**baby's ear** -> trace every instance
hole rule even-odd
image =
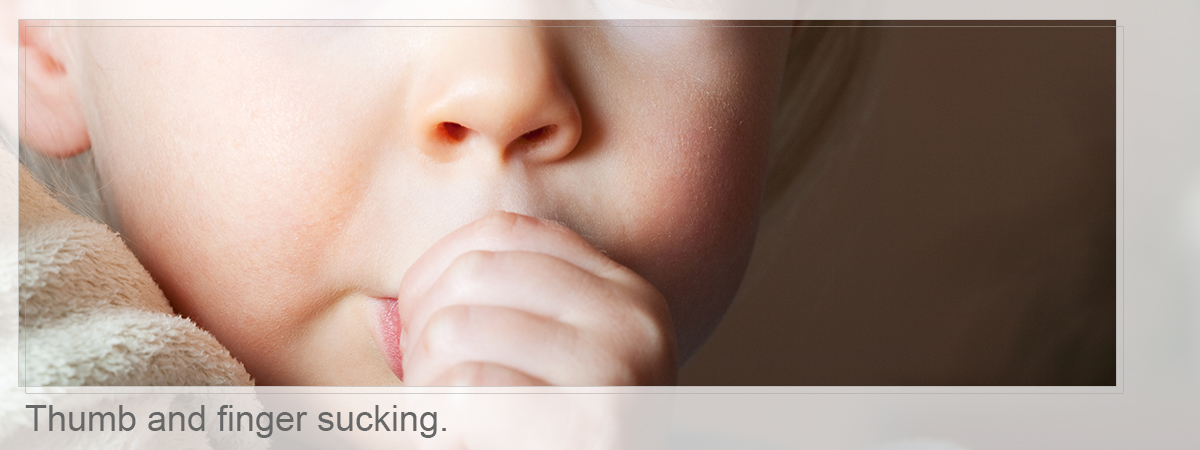
[[[20,21],[20,63],[23,67],[19,72],[22,104],[19,138],[31,148],[45,155],[58,158],[66,158],[87,150],[91,145],[76,87],[68,75],[64,61],[65,51],[62,42],[52,39],[51,33],[62,32],[61,23],[42,21]]]

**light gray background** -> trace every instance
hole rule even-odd
[[[1200,6],[1190,1],[1107,1],[1049,2],[1022,0],[979,5],[940,1],[817,2],[755,2],[747,14],[758,18],[893,19],[1117,19],[1123,41],[1123,125],[1118,136],[1123,145],[1123,185],[1118,187],[1123,202],[1123,251],[1116,256],[1123,271],[1117,282],[1124,295],[1123,320],[1119,323],[1125,347],[1119,367],[1123,389],[1121,394],[824,394],[809,395],[723,394],[682,394],[674,396],[671,431],[689,436],[710,436],[709,443],[736,442],[723,448],[746,448],[755,441],[765,448],[892,448],[916,441],[914,448],[1028,449],[1073,448],[1196,448],[1199,438],[1200,372],[1200,240],[1200,91],[1195,80],[1200,79],[1200,28],[1195,26]],[[6,5],[19,17],[51,18],[58,17],[314,17],[331,6],[294,6],[247,10],[246,4],[221,5],[205,4],[192,11],[147,11],[144,5],[72,9],[59,2],[23,2]],[[6,32],[3,90],[4,117],[16,118],[15,52],[12,32]],[[4,255],[16,255],[16,190],[4,196]],[[2,331],[16,333],[16,291],[3,301]],[[491,12],[492,16],[514,17],[492,7],[476,9],[447,3],[446,10]],[[8,364],[1,380],[5,386],[15,386],[15,374]],[[410,17],[451,17],[428,9],[414,12]],[[3,350],[15,362],[16,347]],[[392,11],[383,16],[395,17],[404,11]],[[16,180],[15,169],[4,176]]]

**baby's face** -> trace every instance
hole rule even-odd
[[[408,267],[440,238],[492,211],[503,210],[558,221],[655,286],[666,297],[683,357],[693,352],[716,325],[739,285],[753,240],[765,167],[766,146],[787,48],[788,28],[598,26],[576,27],[493,26],[513,23],[400,24],[384,27],[251,27],[236,27],[107,27],[70,29],[71,59],[107,203],[123,234],[177,309],[210,331],[238,357],[260,384],[383,385],[399,383],[378,348],[382,306],[395,297]]]

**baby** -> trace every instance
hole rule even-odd
[[[21,141],[46,157],[64,158],[91,150],[108,224],[119,231],[178,312],[212,333],[262,385],[629,385],[674,383],[677,369],[712,333],[739,286],[753,243],[767,175],[769,141],[794,28],[783,26],[618,26],[602,23],[547,24],[474,22],[368,23],[334,27],[324,23],[113,23],[40,22],[24,29],[26,119]]]

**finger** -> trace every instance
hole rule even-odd
[[[473,362],[502,365],[555,385],[629,384],[634,377],[620,373],[626,365],[619,363],[614,356],[604,352],[603,346],[581,342],[586,337],[568,325],[521,311],[500,307],[469,305],[457,305],[439,310],[430,320],[424,331],[410,347],[411,353],[405,357],[404,370],[407,383],[418,385],[429,383],[456,365]]]
[[[551,255],[605,278],[614,277],[630,277],[622,272],[631,272],[607,257],[570,229],[554,222],[507,212],[493,212],[476,221],[450,233],[436,243],[412,264],[403,277],[398,295],[401,319],[409,318],[414,302],[406,299],[417,298],[434,284],[438,278],[461,254],[476,250],[497,252],[510,251],[524,251]]]
[[[430,316],[442,308],[463,304],[495,306],[522,310],[529,313],[579,326],[615,320],[611,312],[624,310],[629,302],[638,297],[627,289],[555,257],[539,253],[517,252],[504,252],[500,253],[473,251],[460,255],[424,295],[412,302],[415,307],[406,321],[404,347],[408,338],[420,335]]]
[[[465,362],[453,366],[436,377],[426,385],[433,386],[549,386],[545,381],[522,372],[497,364],[478,362]]]

